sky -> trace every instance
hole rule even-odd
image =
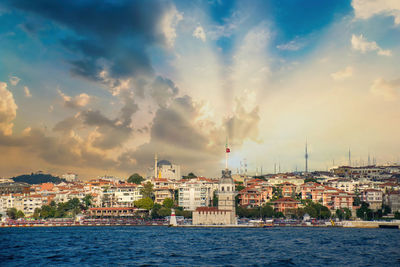
[[[93,178],[104,175],[126,177],[135,172],[143,174],[153,165],[154,155],[180,165],[183,174],[190,172],[203,176],[218,177],[224,165],[226,139],[231,150],[229,164],[234,174],[245,160],[250,173],[273,172],[275,163],[284,172],[304,170],[304,149],[308,142],[309,170],[325,170],[335,165],[347,165],[349,148],[353,165],[368,164],[368,155],[379,164],[400,161],[400,2],[396,0],[372,0],[190,1],[99,1],[7,0],[0,3],[0,177],[8,177],[40,170],[57,175],[73,171],[83,178]]]

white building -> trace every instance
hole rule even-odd
[[[15,208],[21,211],[28,217],[33,215],[35,209],[37,208],[41,208],[42,206],[47,204],[47,198],[46,196],[38,195],[32,195],[14,194],[10,194],[8,195],[1,195],[0,198],[0,212],[5,212],[8,210],[6,209]]]
[[[78,179],[78,175],[73,173],[66,173],[68,174],[64,174],[63,173],[62,178],[69,182],[76,182]]]
[[[186,210],[193,211],[197,209],[195,208],[202,207],[206,207],[210,205],[212,200],[214,189],[212,183],[208,181],[195,179],[192,179],[185,182],[180,185],[178,190],[179,194],[178,199],[179,206],[183,207],[185,211]]]

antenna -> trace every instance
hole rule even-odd
[[[308,173],[308,154],[307,145],[307,141],[306,139],[305,150],[305,173]]]
[[[226,156],[225,169],[228,169],[228,155],[230,152],[230,150],[228,146],[228,137],[226,137],[226,146],[225,150],[226,154],[225,152]]]
[[[274,163],[274,174],[276,174],[276,163]]]

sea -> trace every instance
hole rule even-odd
[[[0,228],[0,266],[191,266],[400,266],[400,230],[394,229],[319,228],[295,227],[249,228],[173,228],[153,226],[112,226],[108,227],[52,227],[18,228]]]

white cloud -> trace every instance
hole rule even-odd
[[[350,77],[353,75],[353,68],[351,66],[347,66],[345,69],[337,71],[337,72],[331,74],[332,79],[337,80],[335,81],[340,81]]]
[[[14,100],[13,95],[7,88],[7,84],[3,82],[0,82],[0,132],[1,132],[5,135],[12,135],[12,129],[14,124],[11,122],[15,119],[16,115],[17,105],[16,105]]]
[[[84,93],[82,93],[74,97],[69,96],[65,94],[60,90],[58,90],[58,92],[63,99],[64,101],[64,105],[68,107],[75,108],[84,107],[90,102],[91,98],[88,94]]]
[[[203,41],[204,43],[206,40],[206,35],[204,30],[202,26],[197,26],[193,33],[193,37],[197,38]]]
[[[369,41],[361,34],[358,36],[353,34],[351,40],[352,47],[353,49],[361,52],[361,53],[365,53],[371,51],[377,51],[377,54],[380,55],[387,56],[391,56],[392,54],[390,50],[384,50],[374,41]]]
[[[167,46],[170,48],[174,47],[175,40],[177,36],[176,29],[177,26],[180,21],[183,20],[183,13],[179,12],[178,11],[175,6],[171,6],[171,7],[165,14],[162,20],[161,21],[161,25],[160,25],[162,33],[163,33],[166,40]]]
[[[26,86],[24,86],[24,91],[25,97],[30,98],[32,97],[31,93],[28,87]]]
[[[297,42],[293,40],[290,41],[290,42],[283,44],[277,45],[276,47],[280,50],[296,51],[303,47],[303,44]]]
[[[380,15],[392,16],[394,17],[394,21],[396,25],[400,24],[400,0],[353,0],[352,5],[354,9],[356,18],[363,19],[367,19],[375,15],[382,14]]]
[[[21,79],[16,76],[10,76],[9,79],[11,85],[16,86],[19,82],[20,80]]]
[[[370,89],[370,91],[374,94],[378,96],[382,96],[385,100],[390,101],[394,101],[398,99],[399,98],[400,84],[400,79],[389,81],[384,80],[383,78],[375,79]]]

